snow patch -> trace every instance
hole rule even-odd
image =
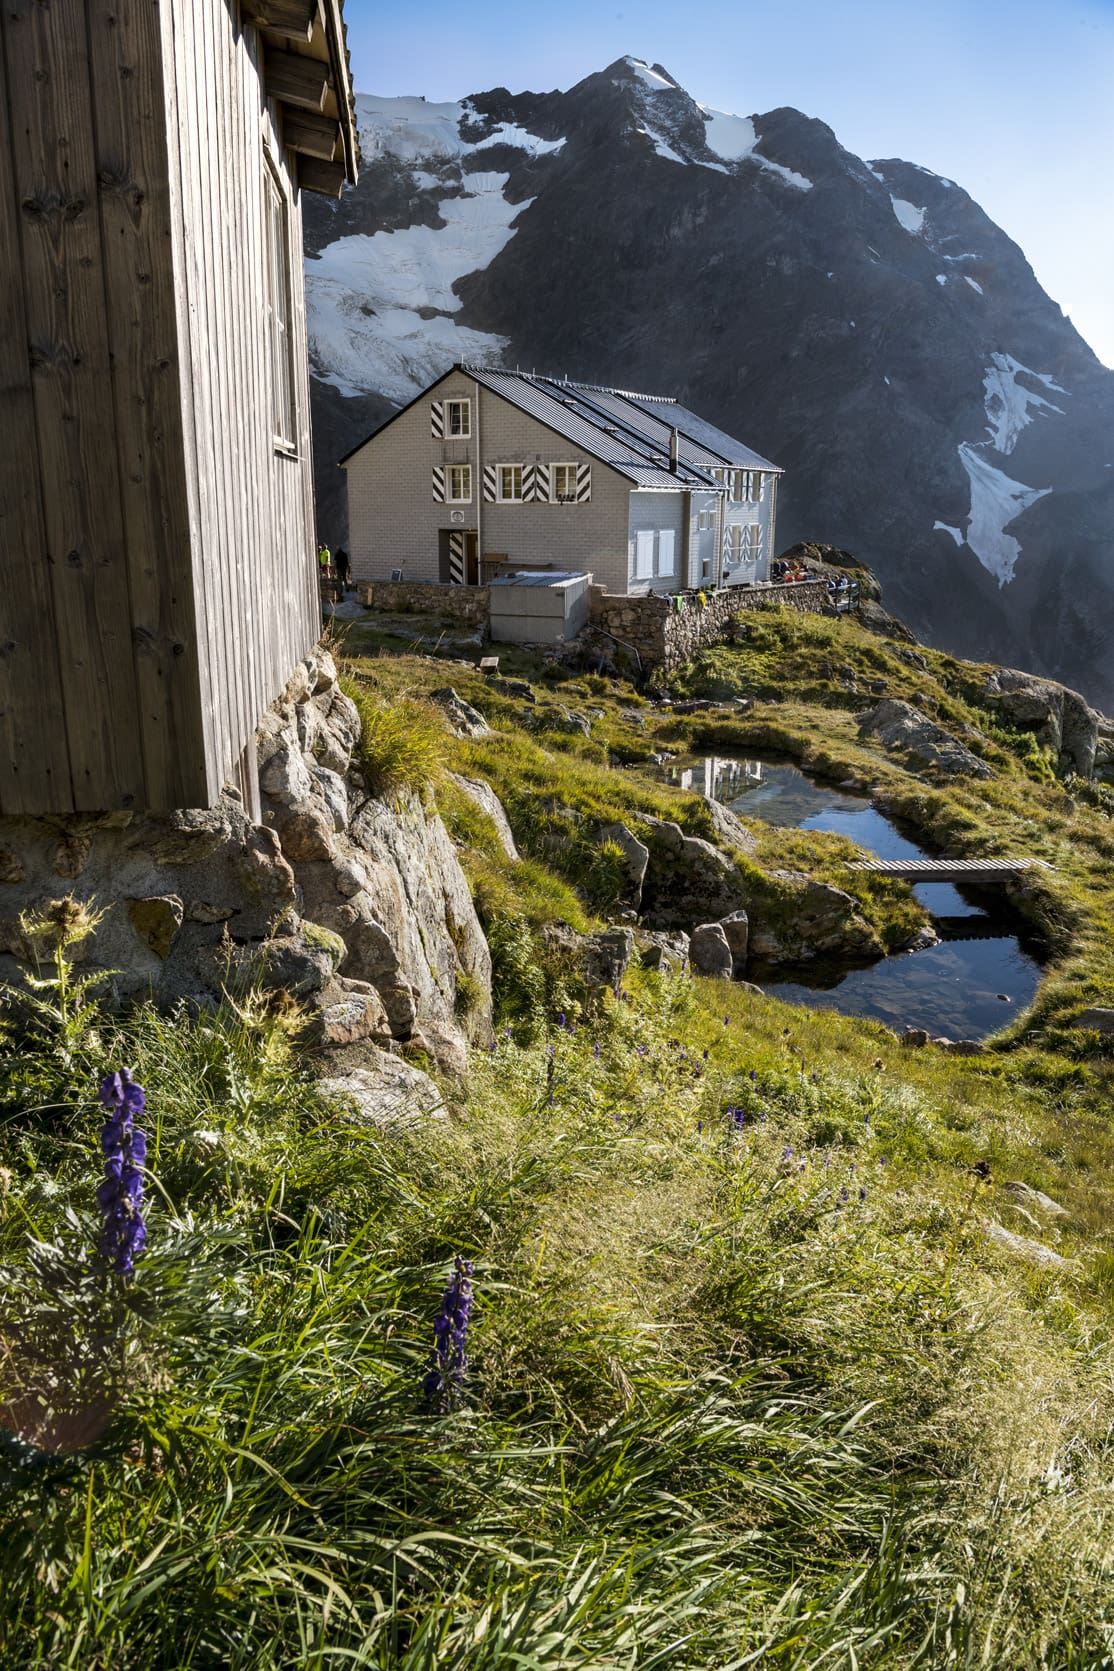
[[[884,184],[885,182],[885,177],[881,172],[871,166],[868,171],[875,179]]]
[[[948,282],[948,275],[942,274],[936,274],[936,282],[942,286],[946,285]]]
[[[546,141],[515,124],[505,123],[496,128],[490,135],[474,144],[472,149],[478,151],[498,145],[509,145],[535,156],[554,154],[560,151],[568,141],[564,138],[553,141]]]
[[[978,449],[967,443],[961,443],[958,448],[959,456],[969,478],[971,493],[971,506],[965,541],[986,570],[997,579],[1000,589],[1012,580],[1021,549],[1019,541],[1004,531],[1029,506],[1053,490],[1035,489],[1010,478],[990,464]]]
[[[962,532],[959,528],[946,524],[938,520],[933,523],[933,530],[941,530],[951,536],[957,546],[961,546],[964,542],[964,537]]]
[[[515,235],[511,223],[532,202],[508,203],[502,191],[510,176],[498,172],[465,175],[466,195],[441,200],[438,212],[447,225],[440,228],[419,227],[340,238],[306,262],[307,313],[310,353],[320,378],[348,395],[375,391],[400,402],[410,399],[455,360],[487,361],[499,357],[508,339],[460,327],[451,317],[420,318],[417,308],[436,308],[450,316],[461,308],[452,286],[466,274],[486,267]]]
[[[640,81],[654,92],[669,91],[675,91],[673,83],[652,69],[643,61],[627,56],[623,61],[634,70]]]
[[[891,381],[888,376],[884,376],[883,381],[887,387],[891,386]]]
[[[963,275],[965,282],[980,295],[984,295],[983,287],[975,280],[968,275]]]
[[[757,148],[760,142],[753,119],[700,106],[705,126],[705,144],[712,153],[728,163],[739,163],[749,159],[779,177],[786,183],[802,191],[812,190],[813,182],[802,175],[763,156]],[[719,167],[705,162],[704,167]]]
[[[922,231],[926,214],[925,208],[916,206],[905,200],[891,197],[891,202],[895,216],[904,229],[915,235],[920,235]]]
[[[637,131],[651,140],[658,155],[687,167],[687,160],[678,154],[657,134],[645,127],[639,127]]]
[[[1063,414],[1063,410],[1037,393],[1023,387],[1017,381],[1019,373],[1057,388],[1047,378],[1034,373],[1011,356],[994,352],[983,379],[985,412],[989,421],[988,430],[995,450],[1006,456],[1013,451],[1020,433],[1031,421],[1030,408]]]

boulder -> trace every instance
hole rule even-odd
[[[686,835],[675,822],[644,816],[649,857],[642,890],[642,910],[654,928],[689,927],[692,923],[717,919],[747,906],[742,878],[733,860],[705,839]]]
[[[1069,1021],[1068,1025],[1074,1028],[1094,1030],[1105,1036],[1114,1035],[1114,1008],[1095,1006],[1082,1011]]]
[[[718,922],[701,924],[693,930],[690,941],[690,960],[694,971],[704,976],[731,979],[733,971],[733,957],[723,926]]]
[[[642,965],[649,969],[672,973],[682,971],[690,960],[690,936],[682,931],[674,933],[642,931],[636,937],[639,945]]]
[[[751,909],[749,956],[769,963],[806,962],[821,956],[836,955],[862,957],[881,955],[882,947],[872,928],[858,913],[855,899],[844,891],[799,872],[772,871],[770,877],[781,884],[781,897],[775,908]]]
[[[259,780],[261,793],[283,806],[293,806],[310,798],[313,784],[296,736],[291,736],[284,739],[268,758],[260,773]]]
[[[630,965],[635,948],[635,936],[632,928],[612,927],[591,935],[584,944],[584,974],[589,987],[618,989]]]
[[[451,772],[450,777],[457,786],[494,824],[499,843],[506,857],[513,862],[519,862],[519,857],[510,824],[503,805],[491,785],[484,780],[467,778]]]
[[[1013,1200],[1038,1215],[1055,1218],[1068,1216],[1067,1209],[1047,1195],[1019,1180],[1010,1180],[1001,1187],[1013,1197]]]
[[[990,1220],[986,1226],[987,1239],[1003,1250],[1011,1253],[1038,1267],[1061,1270],[1070,1270],[1072,1262],[1036,1240],[1012,1232]]]
[[[649,849],[621,821],[602,826],[599,831],[599,840],[612,842],[622,850],[626,863],[628,885],[627,896],[636,907],[640,902],[643,884],[649,861]]]
[[[738,977],[745,969],[748,955],[749,937],[749,918],[745,911],[739,910],[721,919],[720,925],[732,956],[733,966],[732,973]]]
[[[490,728],[481,713],[464,699],[451,687],[443,687],[430,693],[430,700],[443,709],[449,724],[455,736],[465,738],[486,736],[490,734]]]
[[[443,1112],[443,1099],[434,1081],[425,1073],[395,1055],[366,1046],[360,1057],[366,1064],[338,1076],[318,1080],[318,1091],[358,1120],[381,1127],[391,1127]]]
[[[713,797],[703,796],[703,800],[711,818],[717,842],[748,855],[753,854],[757,849],[758,843],[756,837],[737,814]]]
[[[991,768],[939,725],[929,720],[915,707],[908,703],[894,699],[886,699],[860,717],[858,727],[861,737],[876,737],[887,751],[906,753],[918,767],[938,772],[944,776],[969,776],[984,779],[992,776]]]

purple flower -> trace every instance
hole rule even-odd
[[[145,1093],[125,1068],[106,1077],[100,1085],[99,1099],[108,1116],[99,1134],[104,1161],[103,1177],[95,1196],[105,1222],[98,1250],[120,1276],[132,1276],[135,1259],[145,1247],[147,1233],[142,1211],[144,1189],[142,1171],[146,1161],[147,1143],[145,1132],[135,1128],[134,1119],[145,1111]]]
[[[710,1053],[708,1048],[703,1049],[703,1058],[705,1061],[709,1060]]]
[[[730,1023],[730,1017],[725,1015],[723,1019],[723,1024],[726,1028]]]
[[[864,1115],[864,1123],[870,1125],[872,1117],[869,1111]]]
[[[697,1123],[697,1131],[699,1135],[703,1132],[704,1124],[703,1119],[699,1119]]]
[[[466,1346],[468,1329],[474,1301],[472,1280],[473,1263],[455,1255],[453,1273],[443,1294],[439,1311],[434,1323],[435,1342],[432,1351],[430,1368],[423,1381],[423,1393],[429,1402],[440,1397],[443,1406],[455,1398],[462,1385],[467,1366]]]
[[[867,1189],[865,1185],[861,1185],[858,1193],[860,1202],[865,1202],[867,1198]]]
[[[752,1068],[749,1072],[749,1077],[752,1083],[756,1082],[757,1076],[756,1070]]]
[[[791,1145],[787,1144],[784,1149],[781,1158],[783,1162],[789,1161],[792,1157],[793,1151]]]
[[[601,1052],[601,1044],[597,1041],[593,1047],[593,1056],[597,1059],[599,1059]]]
[[[841,1190],[839,1198],[840,1203],[846,1203],[849,1199],[849,1190],[844,1186]]]
[[[566,1025],[566,1016],[565,1012],[559,1012],[557,1023],[559,1029],[564,1029]]]

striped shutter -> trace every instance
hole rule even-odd
[[[591,487],[592,465],[587,463],[577,465],[576,486],[576,504],[588,503],[591,499]]]
[[[729,526],[725,525],[723,530],[722,547],[722,562],[725,566],[729,564],[731,556],[731,530]]]
[[[444,403],[439,401],[433,401],[430,407],[431,429],[431,438],[436,441],[443,441],[445,437],[445,416]]]
[[[532,502],[536,496],[536,467],[530,463],[523,466],[522,481],[523,490],[522,495],[523,502]]]
[[[465,533],[458,531],[452,531],[449,536],[448,546],[449,552],[449,584],[465,584]]]
[[[445,467],[435,465],[432,469],[432,496],[435,503],[446,503]]]
[[[497,480],[496,469],[495,465],[484,465],[483,470],[483,493],[484,501],[488,503],[496,503],[496,486]]]
[[[547,502],[551,499],[551,473],[550,466],[546,464],[540,464],[535,467],[533,497],[536,501]]]

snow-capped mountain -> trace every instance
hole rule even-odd
[[[336,457],[457,359],[528,366],[571,377],[673,394],[787,469],[779,515],[779,544],[813,538],[850,548],[878,570],[889,604],[928,640],[959,653],[1041,669],[1114,706],[1114,380],[1039,286],[1022,253],[958,185],[906,161],[860,161],[820,122],[787,108],[748,118],[702,107],[661,68],[628,57],[561,94],[486,92],[456,103],[358,97],[364,169],[359,187],[337,203],[307,203],[307,284],[322,528],[336,536],[344,513]]]

